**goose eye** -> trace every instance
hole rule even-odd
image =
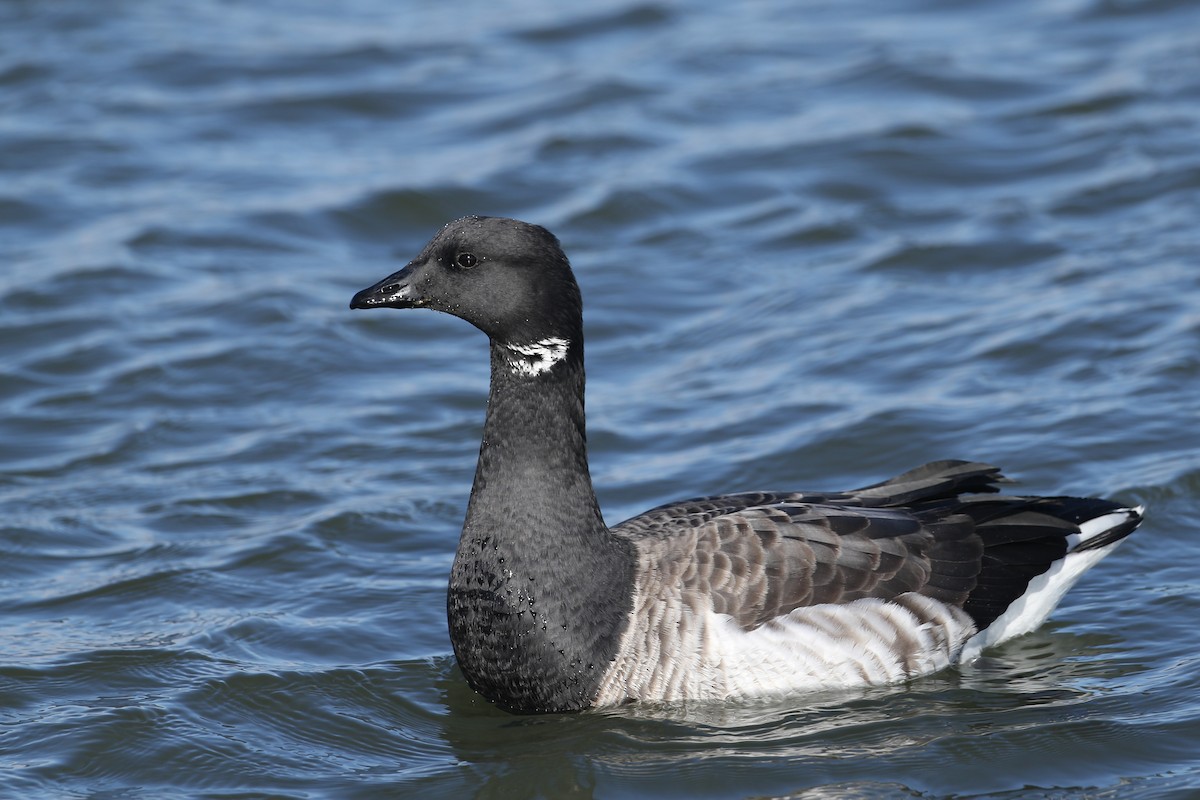
[[[458,254],[455,258],[455,264],[461,268],[468,269],[475,266],[478,262],[476,256],[468,252],[464,252]]]

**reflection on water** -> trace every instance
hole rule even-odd
[[[439,682],[445,713],[438,734],[461,763],[498,765],[482,796],[544,795],[590,796],[616,781],[628,785],[657,785],[669,774],[669,795],[684,796],[736,793],[738,777],[761,781],[768,775],[776,793],[813,789],[828,780],[830,796],[850,796],[867,791],[916,796],[927,786],[946,791],[973,779],[981,762],[1014,761],[1047,747],[1063,758],[1085,757],[1095,719],[1085,705],[1097,699],[1115,679],[1139,673],[1133,665],[1115,667],[1107,660],[1114,636],[1038,632],[972,664],[900,686],[721,704],[634,705],[571,716],[516,718],[495,710],[472,693],[455,669],[449,666]],[[919,785],[910,788],[893,780],[896,769],[908,768],[922,775]]]

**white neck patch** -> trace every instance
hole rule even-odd
[[[508,361],[510,368],[514,374],[532,377],[542,374],[566,357],[570,342],[566,338],[552,337],[526,344],[507,344],[503,347],[509,352]]]

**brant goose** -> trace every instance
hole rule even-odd
[[[1077,579],[1139,525],[1142,509],[1090,498],[997,496],[1000,470],[982,463],[938,460],[869,487],[843,492],[757,492],[705,497],[666,504],[609,528],[598,506],[588,468],[584,408],[584,355],[580,291],[558,240],[543,227],[508,219],[471,216],[447,224],[406,267],[353,296],[351,308],[430,308],[470,321],[490,338],[490,389],[477,470],[449,582],[447,606],[452,647],[465,678],[477,692],[507,711],[522,713],[574,711],[635,701],[705,701],[904,681],[975,657],[984,648],[1037,628]]]

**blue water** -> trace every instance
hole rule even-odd
[[[0,786],[2,797],[828,797],[1200,797],[1200,92],[1200,6],[1182,0],[1017,2],[544,3],[24,2],[0,2]],[[743,489],[850,488],[943,456],[997,462],[1030,493],[1090,493],[1149,506],[1144,528],[1073,590],[1048,626],[965,666],[900,687],[701,709],[642,708],[572,716],[512,718],[476,698],[452,665],[443,592],[478,448],[487,378],[486,342],[469,325],[427,312],[349,312],[349,296],[402,265],[444,221],[469,212],[514,216],[551,227],[571,254],[586,300],[592,469],[609,523],[681,496]]]

